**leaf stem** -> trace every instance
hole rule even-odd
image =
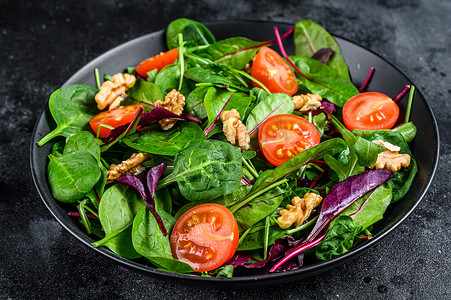
[[[265,90],[268,94],[272,94],[270,90],[263,84],[258,80],[253,77],[247,73],[243,71],[239,70],[233,70],[237,73],[247,78],[261,86],[263,90]]]
[[[95,79],[97,88],[100,90],[101,85],[100,82],[100,77],[99,70],[100,69],[96,68],[94,70]]]
[[[318,214],[317,216],[316,216],[306,223],[303,224],[293,229],[285,231],[287,235],[291,235],[295,233],[311,226],[314,225],[319,216]]]
[[[264,239],[263,256],[263,260],[266,260],[268,256],[268,252],[269,236],[270,220],[270,216],[267,216],[265,219],[265,224]]]
[[[408,91],[410,90],[410,86],[409,85],[405,85],[403,89],[402,88],[401,92],[396,95],[393,99],[394,102],[396,102],[400,100],[407,92]]]
[[[372,67],[369,72],[364,82],[360,88],[359,91],[360,92],[364,91],[369,83],[372,77],[375,70],[376,69]]]
[[[249,233],[253,227],[248,228],[244,233],[243,233],[239,239],[239,245],[241,245],[244,240]]]
[[[184,49],[183,34],[181,33],[178,34],[179,48],[179,53],[180,71],[180,79],[179,84],[178,91],[181,91],[182,86],[183,82],[184,70]]]
[[[409,122],[411,111],[413,100],[415,90],[415,86],[411,85],[409,96],[408,103],[405,116],[405,121],[403,122],[407,123]]]
[[[245,166],[250,173],[255,177],[253,178],[257,178],[258,177],[258,173],[256,171],[247,161],[247,160],[242,157],[242,161]]]

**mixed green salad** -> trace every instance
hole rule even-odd
[[[407,144],[415,138],[416,128],[409,119],[414,87],[408,87],[392,99],[379,91],[365,91],[373,71],[360,88],[354,86],[338,45],[330,34],[310,20],[302,20],[281,36],[274,27],[274,41],[254,41],[240,36],[218,41],[205,25],[189,19],[177,19],[169,24],[166,33],[168,50],[115,74],[106,74],[102,81],[96,68],[95,75],[97,86],[77,84],[57,89],[49,98],[49,108],[57,127],[38,142],[39,147],[56,137],[49,156],[48,179],[55,200],[67,203],[69,211],[95,240],[93,247],[106,247],[118,255],[130,259],[146,258],[155,267],[172,272],[219,277],[245,276],[300,269],[304,262],[328,260],[350,251],[353,246],[372,238],[372,225],[381,219],[390,203],[401,200],[409,190],[417,171],[417,164]],[[404,122],[398,120],[399,109],[396,103],[410,88],[409,104]],[[292,57],[286,54],[283,46],[284,38],[293,34],[296,52]]]

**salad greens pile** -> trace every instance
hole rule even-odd
[[[309,20],[300,20],[283,38],[261,42],[238,36],[219,41],[203,24],[187,19],[177,19],[167,27],[167,49],[177,48],[180,54],[176,61],[160,70],[150,70],[146,78],[139,75],[135,85],[127,91],[127,97],[121,105],[140,104],[141,108],[131,122],[113,129],[107,137],[100,137],[88,127],[89,120],[99,113],[94,98],[99,88],[80,84],[63,87],[55,91],[49,99],[50,111],[56,122],[56,128],[38,142],[40,146],[57,137],[49,155],[48,179],[54,198],[74,207],[68,214],[76,217],[91,236],[96,238],[95,247],[106,246],[116,254],[129,259],[146,258],[156,267],[172,272],[224,277],[253,275],[293,270],[301,267],[305,257],[315,260],[328,260],[348,252],[355,245],[371,238],[372,225],[381,219],[390,203],[401,200],[409,190],[417,171],[417,164],[407,144],[415,138],[416,128],[409,120],[392,130],[349,130],[340,122],[342,106],[359,91],[350,80],[348,68],[334,39],[320,26]],[[233,258],[214,271],[195,273],[190,265],[174,258],[171,252],[170,236],[173,226],[186,211],[202,203],[215,203],[228,207],[239,227],[239,246]],[[295,112],[293,98],[285,93],[272,93],[245,70],[261,48],[277,44],[289,34],[293,34],[297,54],[286,58],[296,72],[300,93],[318,93],[324,100],[322,107],[307,113]],[[268,117],[279,114],[292,114],[306,118],[315,125],[321,137],[320,144],[303,151],[277,167],[270,164],[261,153],[257,138],[258,129]],[[296,195],[301,198],[307,193],[317,193],[324,199],[303,224],[283,229],[277,220],[280,210],[285,208]],[[237,109],[251,137],[251,149],[245,151],[227,141],[222,131],[221,112]],[[379,154],[386,149],[374,143],[377,139],[401,147],[400,153],[411,155],[411,165],[396,172],[369,169],[376,161]],[[119,164],[137,152],[147,153],[151,158],[142,164],[147,170],[139,175],[124,175],[107,185],[107,171],[112,164]],[[178,116],[153,104],[174,89],[179,91],[187,98],[183,114]],[[172,129],[163,132],[157,122],[164,119],[174,119],[178,121]],[[134,68],[128,68],[123,72],[136,75]],[[111,80],[111,76],[105,74],[105,80]]]

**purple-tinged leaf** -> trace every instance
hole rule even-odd
[[[102,137],[102,141],[105,144],[101,146],[101,151],[105,151],[113,145],[122,138],[124,137],[132,131],[135,131],[143,111],[143,107],[141,106],[140,106],[133,119],[130,123],[120,126],[111,131],[109,135],[104,139]],[[121,128],[117,133],[113,134],[113,133],[117,128]]]
[[[286,256],[284,257],[275,264],[269,271],[270,272],[279,272],[283,270],[287,270],[292,267],[292,259],[296,257],[299,257],[304,251],[314,247],[318,245],[326,236],[328,232],[327,232],[320,237],[312,242],[305,244],[302,242],[287,252]],[[285,263],[286,264],[288,265],[284,267]]]
[[[162,175],[166,167],[166,163],[163,163],[150,169],[147,174],[147,181],[148,195],[147,200],[144,201],[146,206],[155,218],[158,225],[160,229],[164,236],[167,236],[167,232],[163,222],[156,210],[155,203],[155,193],[158,182]]]
[[[211,131],[214,127],[219,119],[222,113],[232,97],[233,97],[234,93],[231,93],[230,97],[228,98],[221,109],[212,122],[205,130],[204,132],[207,137]],[[208,98],[207,97],[203,104],[206,106],[207,112],[213,110],[214,112],[214,109],[212,101],[206,101],[210,99]]]
[[[305,245],[313,241],[326,226],[345,209],[355,201],[369,191],[384,183],[393,176],[389,170],[383,169],[379,170],[371,170],[364,173],[349,177],[333,186],[325,198],[317,221],[312,231],[306,239],[297,247],[289,251],[288,254]]]
[[[252,185],[252,184],[248,179],[243,176],[241,180],[241,183],[244,185]]]
[[[336,106],[332,103],[324,101],[322,101],[321,104],[320,108],[316,109],[317,110],[312,111],[312,115],[314,116],[324,112],[328,118],[329,115],[331,115],[336,112]]]
[[[116,179],[118,182],[126,184],[133,187],[140,193],[141,197],[145,200],[147,200],[146,190],[145,189],[144,185],[141,180],[137,177],[133,175],[131,175],[125,174],[127,175],[123,175]]]
[[[81,214],[78,212],[70,212],[69,211],[68,216],[77,217],[81,217]],[[99,220],[99,218],[91,214],[87,213],[86,212],[86,216],[91,219],[95,220]]]
[[[322,63],[323,64],[327,64],[330,58],[333,53],[333,50],[330,48],[321,48],[312,55],[312,58]]]
[[[244,265],[242,266],[249,269],[252,268],[261,268],[267,265],[268,263],[277,258],[290,249],[294,246],[296,242],[292,236],[285,236],[287,237],[276,239],[274,243],[269,252],[268,257],[266,260],[256,262],[251,264]]]
[[[251,258],[251,254],[248,252],[236,252],[232,258],[227,262],[226,261],[225,265],[233,265],[234,267],[241,266],[247,263]]]

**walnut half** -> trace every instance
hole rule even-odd
[[[103,83],[95,97],[99,110],[102,110],[109,106],[109,110],[113,109],[119,106],[121,101],[123,101],[127,96],[126,91],[135,85],[136,80],[135,76],[128,74],[117,73],[112,77],[113,81],[108,80]]]
[[[403,167],[407,167],[410,165],[411,159],[410,155],[406,154],[399,154],[400,147],[390,144],[392,143],[385,142],[381,140],[377,140],[372,142],[388,149],[378,154],[377,160],[375,164],[369,168],[383,169],[387,169],[392,172],[397,172]]]
[[[283,209],[279,212],[280,216],[277,220],[281,223],[279,226],[284,229],[288,228],[294,223],[296,228],[303,223],[310,215],[313,209],[321,203],[322,199],[320,195],[313,193],[306,193],[303,198],[296,196],[291,201],[292,205],[288,204],[285,209]]]
[[[185,104],[185,96],[176,90],[174,89],[168,93],[165,97],[165,101],[158,100],[155,102],[155,106],[164,108],[180,116],[182,114]],[[172,128],[175,124],[177,120],[169,119],[164,119],[158,122],[163,130],[168,130]]]
[[[320,95],[316,94],[312,94],[308,93],[310,94],[298,95],[293,96],[294,106],[295,106],[294,110],[297,110],[301,112],[305,112],[311,110],[318,109],[321,105],[322,98]]]
[[[112,182],[121,176],[125,174],[138,175],[143,172],[145,168],[139,164],[143,162],[150,159],[149,154],[145,153],[133,153],[130,158],[124,161],[117,165],[111,164],[109,169],[107,172],[107,184]]]
[[[240,120],[240,115],[236,109],[233,109],[229,111],[223,111],[220,116],[223,123],[223,130],[225,135],[227,139],[231,144],[235,145],[237,140],[239,147],[243,150],[248,150],[250,147],[250,138],[246,127]]]

